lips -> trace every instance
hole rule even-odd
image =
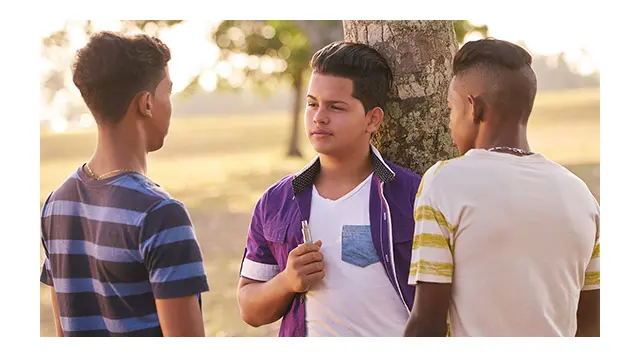
[[[328,136],[333,135],[329,132],[324,130],[317,129],[312,131],[311,134],[315,136]]]

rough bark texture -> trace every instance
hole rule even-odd
[[[452,74],[452,60],[458,47],[452,21],[350,21],[343,21],[346,41],[358,42],[370,45],[386,57],[393,71],[394,82],[390,90],[389,100],[385,107],[384,123],[372,139],[386,159],[422,175],[432,165],[440,160],[450,159],[459,154],[452,142],[448,125],[447,95],[448,87]]]

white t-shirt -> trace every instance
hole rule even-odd
[[[600,282],[599,251],[599,205],[584,183],[568,170],[538,154],[521,157],[509,154],[473,149],[460,158],[438,163],[425,172],[416,200],[414,216],[416,220],[413,252],[409,283],[424,282],[452,283],[452,298],[449,314],[451,336],[574,336],[577,328],[576,314],[581,290],[599,289]]]
[[[408,317],[408,312],[387,276],[373,245],[369,216],[369,201],[372,177],[372,175],[347,194],[336,200],[324,199],[313,186],[309,227],[313,241],[322,240],[321,252],[324,256],[325,278],[308,292],[305,300],[308,336],[402,336]]]

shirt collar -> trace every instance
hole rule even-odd
[[[320,170],[320,165],[319,154],[316,157],[297,173],[296,173],[292,182],[294,194],[298,194],[314,182],[315,177]],[[395,178],[395,173],[387,164],[378,150],[374,146],[370,144],[372,162],[375,175],[383,182],[387,183]]]

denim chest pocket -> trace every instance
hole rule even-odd
[[[379,258],[372,241],[371,229],[369,225],[343,225],[342,230],[341,257],[344,262],[361,267],[366,267],[372,264],[379,262]]]

